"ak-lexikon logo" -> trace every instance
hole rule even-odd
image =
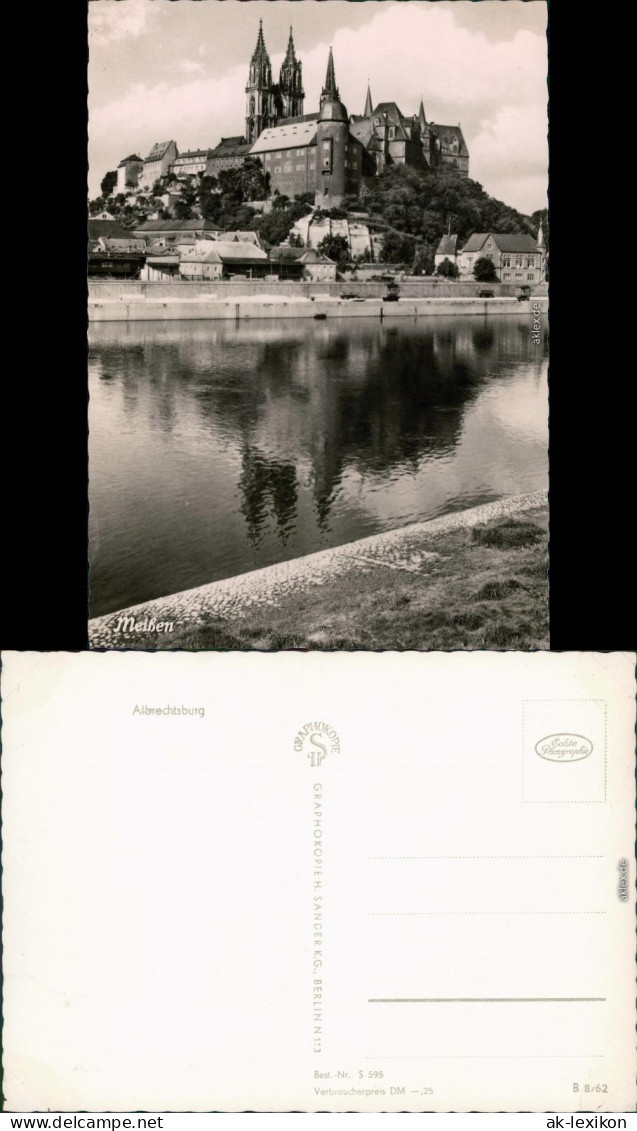
[[[295,736],[294,743],[294,750],[298,753],[305,753],[312,768],[318,768],[329,754],[340,753],[340,741],[337,733],[331,725],[324,722],[311,722],[304,725]]]

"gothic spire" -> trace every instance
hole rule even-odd
[[[268,53],[265,45],[262,27],[262,21],[260,18],[259,23],[259,29],[257,41],[255,49],[253,53],[252,60],[254,62],[259,61],[264,59],[269,61]]]
[[[424,103],[422,97],[421,97],[418,117],[421,128],[425,127],[427,123],[425,114]]]
[[[332,48],[330,45],[329,53],[326,76],[325,85],[322,92],[321,101],[330,100],[340,101],[339,92],[336,83]]]
[[[292,65],[296,63],[296,59],[295,48],[293,38],[293,29],[291,24],[287,50],[283,65]]]
[[[368,79],[366,102],[365,100],[364,117],[368,117],[372,116],[373,111],[373,107],[371,95],[370,85]]]

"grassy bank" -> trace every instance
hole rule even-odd
[[[276,605],[253,606],[229,619],[204,614],[200,625],[176,624],[173,634],[153,641],[153,647],[174,649],[249,650],[310,649],[373,650],[548,649],[547,508],[539,508],[468,529],[464,528],[423,536],[408,565],[391,568],[386,563],[369,561],[361,569],[280,600]]]

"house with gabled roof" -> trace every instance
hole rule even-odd
[[[251,242],[235,240],[217,239],[213,241],[196,241],[194,245],[180,247],[180,255],[179,272],[181,277],[189,280],[216,279],[236,276],[252,278],[259,278],[269,273],[268,253]]]
[[[136,234],[127,229],[117,220],[112,220],[100,219],[91,217],[87,222],[89,242],[94,243],[101,237],[105,237],[111,239],[126,239]]]
[[[458,238],[457,234],[446,233],[441,239],[436,250],[434,257],[436,269],[445,259],[455,265],[457,261],[457,250]]]
[[[543,280],[545,255],[541,225],[536,238],[528,233],[473,233],[458,255],[458,265],[461,276],[473,276],[476,261],[481,258],[491,258],[500,282],[521,285],[533,284]]]
[[[151,242],[161,239],[164,243],[178,240],[186,233],[192,233],[194,237],[200,238],[205,237],[209,238],[221,232],[212,221],[201,218],[179,219],[173,218],[162,220],[147,220],[139,224],[134,231],[135,236]]]

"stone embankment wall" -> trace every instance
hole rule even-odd
[[[89,302],[124,301],[132,297],[165,301],[169,299],[191,299],[201,295],[207,298],[214,297],[221,301],[237,301],[244,297],[276,296],[283,298],[339,297],[344,293],[366,298],[382,298],[388,289],[384,283],[340,281],[336,282],[308,282],[294,281],[270,282],[259,280],[228,280],[153,282],[140,282],[135,280],[89,281]],[[476,298],[480,291],[489,290],[497,297],[516,297],[520,290],[519,286],[506,284],[483,284],[471,281],[453,282],[424,277],[399,282],[401,298],[435,297],[454,298]],[[547,285],[543,283],[532,286],[532,294],[547,296]]]
[[[360,302],[318,297],[314,302],[292,296],[286,301],[278,297],[261,299],[237,296],[234,301],[218,301],[213,297],[194,296],[190,301],[175,299],[159,299],[92,302],[89,306],[89,321],[93,323],[138,321],[229,320],[306,318],[364,318],[391,319],[424,316],[510,315],[524,313],[530,320],[533,312],[532,303],[537,303],[543,311],[547,309],[548,299],[541,298],[519,301],[515,298],[425,298],[403,299],[399,302],[385,303],[379,299],[371,299]]]

